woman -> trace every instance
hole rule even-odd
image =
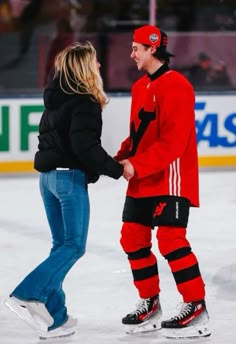
[[[99,71],[100,65],[97,60],[95,48],[87,41],[84,45],[79,43],[68,46],[55,57],[55,68],[56,74],[53,80],[44,91],[44,100],[45,108],[39,126],[39,149],[35,156],[34,167],[40,172],[40,190],[52,236],[52,247],[49,257],[31,272],[13,291],[5,304],[37,332],[41,338],[46,338],[69,335],[75,332],[77,321],[68,315],[65,303],[65,296],[62,286],[65,276],[75,263],[85,252],[89,221],[89,200],[87,188],[87,182],[96,182],[101,174],[117,179],[123,174],[123,166],[110,157],[101,145],[102,118],[101,113],[107,101]]]

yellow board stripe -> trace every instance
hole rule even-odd
[[[236,156],[200,156],[199,159],[199,166],[202,167],[236,167]]]
[[[33,161],[12,161],[8,162],[0,162],[0,173],[4,173],[25,172],[36,172],[33,166]]]
[[[236,156],[200,156],[199,159],[199,166],[202,167],[236,167]],[[33,165],[33,161],[8,161],[6,162],[0,162],[0,173],[12,173],[17,172],[15,173],[26,172],[36,172],[34,169]]]

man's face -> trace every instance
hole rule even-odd
[[[150,65],[153,59],[152,53],[153,49],[156,49],[153,47],[148,47],[148,48],[143,45],[142,44],[133,42],[132,45],[132,52],[130,56],[136,63],[138,70],[142,71],[140,70],[148,71]]]

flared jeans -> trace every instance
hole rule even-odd
[[[77,169],[75,170],[55,170],[40,174],[40,190],[44,205],[52,237],[52,247],[49,256],[29,274],[25,278],[15,289],[11,294],[25,301],[35,300],[44,303],[48,311],[54,320],[54,324],[48,329],[51,330],[61,325],[68,319],[65,296],[62,286],[64,279],[66,275],[78,259],[85,254],[89,222],[89,215],[90,211],[89,204],[89,198],[87,188],[87,177],[83,171]]]

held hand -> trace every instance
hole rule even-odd
[[[119,162],[124,166],[123,178],[124,177],[128,182],[135,174],[135,170],[133,166],[128,159],[126,159]]]

